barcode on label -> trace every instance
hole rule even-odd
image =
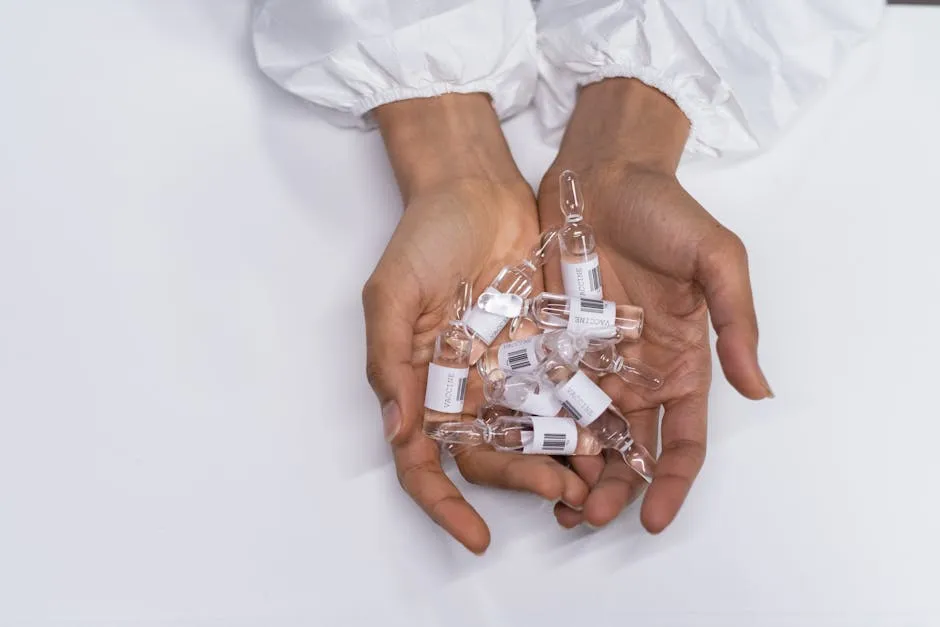
[[[528,351],[526,347],[513,351],[508,354],[507,362],[510,369],[513,370],[527,369],[531,367],[528,355]]]
[[[565,433],[545,433],[543,436],[541,448],[547,452],[563,452],[567,446],[567,438]]]
[[[458,386],[457,397],[457,402],[464,402],[468,378],[466,377],[460,379]]]
[[[605,310],[605,305],[604,301],[600,300],[584,298],[580,298],[580,306],[582,311],[599,314],[603,314]]]
[[[589,274],[589,282],[591,291],[596,291],[600,290],[599,268],[595,266],[590,269]]]
[[[581,421],[582,417],[581,413],[568,401],[564,401],[561,406],[568,412],[569,416],[573,418],[577,421]]]

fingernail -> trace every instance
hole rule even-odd
[[[762,371],[761,371],[760,375],[763,386],[765,389],[765,398],[775,398],[775,395]]]
[[[382,416],[384,433],[386,441],[391,442],[398,433],[401,427],[401,414],[398,405],[395,401],[389,401],[382,406]]]

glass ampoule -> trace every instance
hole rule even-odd
[[[452,425],[458,422],[470,422],[479,421],[485,423],[492,423],[502,417],[511,417],[521,415],[520,412],[502,406],[486,403],[479,409],[475,419],[454,420],[450,422],[442,423],[438,424],[432,435],[434,439],[439,441],[443,444],[445,449],[455,458],[471,449],[480,443],[471,439],[464,441],[456,441],[452,438],[448,442],[448,438],[442,437],[439,430],[447,425]]]
[[[559,399],[567,415],[595,437],[603,448],[618,451],[627,465],[647,481],[651,482],[656,462],[647,449],[633,439],[629,422],[613,404],[612,400],[601,388],[578,369],[577,364],[563,359],[558,355],[553,354],[548,356],[535,374],[511,375],[505,378],[508,383],[503,391],[503,400],[518,406],[524,403],[527,394],[542,394],[539,379],[553,388],[555,397]]]
[[[439,423],[454,420],[463,410],[470,364],[470,354],[473,338],[462,323],[452,321],[436,339],[432,360],[429,366],[426,390],[424,420],[423,424],[425,433],[431,435]]]
[[[546,416],[555,416],[562,410],[562,403],[555,393],[551,384],[533,373],[527,374],[507,374],[499,368],[488,373],[487,377],[483,381],[483,394],[488,404],[500,406],[531,415]]]
[[[565,294],[574,297],[603,298],[598,254],[596,250],[596,240],[593,228],[584,221],[584,200],[576,174],[569,170],[564,170],[559,177],[560,206],[566,222],[559,230],[559,246],[561,254],[561,269]]]
[[[616,347],[612,345],[598,350],[587,352],[581,356],[581,364],[599,373],[605,373],[614,374],[628,384],[655,390],[661,389],[664,380],[662,375],[654,369],[638,359],[627,359],[618,353]]]
[[[604,448],[618,451],[627,465],[647,481],[652,481],[655,461],[647,449],[633,439],[629,422],[614,405],[612,399],[593,381],[578,369],[577,362],[567,360],[559,352],[548,356],[536,373],[551,383],[556,397],[561,401],[565,412],[581,426],[592,432]],[[521,395],[520,385],[515,385],[514,395]]]
[[[423,431],[430,436],[440,423],[454,420],[463,410],[468,378],[473,337],[463,323],[452,319],[436,339],[427,379],[423,425]],[[462,279],[458,284],[452,308],[455,318],[459,319],[466,312],[472,298],[470,284]]]
[[[592,431],[579,427],[574,419],[567,417],[555,417],[516,415],[510,414],[492,416],[489,420],[457,421],[442,423],[433,436],[450,449],[462,452],[474,446],[488,445],[498,451],[528,454],[569,455],[598,455],[604,448]]]
[[[558,330],[533,336],[488,348],[476,365],[482,380],[486,380],[494,369],[499,369],[508,374],[533,372],[549,353],[558,350],[565,350],[574,357],[578,353],[583,354],[588,347],[588,341],[584,336],[572,334],[566,330]]]
[[[539,334],[543,332],[536,322],[532,319],[530,315],[520,315],[513,318],[510,324],[509,339],[512,341],[523,339]]]
[[[515,297],[509,300],[510,306],[514,308],[531,294],[535,275],[548,259],[557,241],[557,230],[551,229],[540,234],[539,244],[531,250],[527,257],[518,264],[504,267],[483,293],[492,304],[503,300],[504,295]],[[473,335],[473,347],[471,353],[471,364],[476,363],[486,349],[496,338],[509,321],[515,315],[513,311],[503,311],[495,307],[486,308],[476,305],[466,312],[462,319]]]
[[[644,318],[644,310],[640,307],[629,305],[618,305],[613,302],[544,292],[524,303],[522,315],[528,315],[538,326],[547,331],[558,329],[566,329],[573,333],[589,333],[598,341],[605,340],[604,345],[626,340],[638,340],[642,333]]]

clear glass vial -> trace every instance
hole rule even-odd
[[[514,308],[531,294],[535,275],[546,262],[557,242],[557,231],[552,229],[542,233],[537,246],[531,250],[527,257],[518,264],[504,267],[480,296],[494,306],[487,308],[476,305],[466,312],[462,318],[473,336],[473,347],[471,353],[471,365],[477,361],[514,315],[513,311],[505,312],[497,305],[508,302]],[[505,296],[515,297],[507,300]]]
[[[588,333],[598,340],[605,340],[604,345],[615,343],[625,340],[638,340],[642,333],[644,318],[644,310],[640,307],[629,305],[618,305],[612,302],[543,292],[525,303],[523,314],[529,315],[539,327],[547,331],[564,328],[573,333]]]
[[[432,358],[429,364],[424,406],[423,429],[425,433],[431,435],[440,423],[453,420],[462,413],[467,387],[473,338],[464,323],[452,319],[436,339]],[[466,310],[472,297],[469,284],[465,281],[460,281],[456,291],[453,306],[455,318],[459,318]]]
[[[456,421],[441,424],[434,437],[450,448],[456,446],[460,450],[474,446],[488,445],[498,451],[529,454],[570,455],[598,455],[604,448],[592,431],[580,428],[573,419],[566,417],[545,417],[509,414],[495,416],[488,420]]]
[[[566,330],[556,330],[488,348],[476,365],[482,380],[486,380],[495,369],[499,369],[508,374],[533,372],[551,351],[564,350],[573,356],[584,353],[588,346],[588,341],[584,336],[571,334]]]
[[[615,346],[609,346],[599,350],[588,352],[582,355],[580,363],[588,368],[599,373],[614,374],[628,384],[642,387],[656,391],[662,387],[664,380],[663,376],[654,369],[638,359],[627,359],[618,353]]]
[[[565,224],[559,230],[559,245],[561,256],[561,267],[564,290],[567,295],[574,297],[582,296],[597,299],[603,299],[603,292],[594,229],[584,221],[584,200],[576,174],[569,170],[564,170],[559,177],[560,207],[565,217]]]

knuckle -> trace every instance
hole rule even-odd
[[[746,269],[748,264],[748,256],[746,248],[740,237],[723,226],[718,225],[719,230],[708,238],[702,241],[698,250],[697,271],[705,278],[711,277],[713,279],[724,275],[730,272],[740,273],[740,269]]]
[[[378,296],[382,288],[382,280],[374,274],[369,277],[363,286],[361,295],[364,308],[368,309],[378,298]]]
[[[727,229],[724,229],[722,240],[721,247],[728,259],[735,262],[747,263],[747,251],[743,240],[735,233]]]
[[[461,475],[468,483],[475,485],[484,485],[484,481],[478,465],[476,461],[473,452],[469,450],[464,450],[454,457],[456,464]]]
[[[414,476],[423,472],[434,472],[435,470],[433,462],[426,460],[397,467],[397,475],[399,483],[403,490],[411,494],[417,498],[418,495],[414,493],[413,484],[412,486]]]
[[[683,466],[688,466],[689,469],[698,471],[703,465],[708,451],[705,442],[687,439],[683,439],[669,443],[665,448],[672,453],[675,459],[682,461]]]
[[[718,225],[719,230],[703,242],[701,253],[705,264],[712,267],[720,267],[730,263],[734,264],[742,261],[746,262],[747,254],[745,246],[740,237],[723,226]]]
[[[378,390],[379,387],[384,378],[383,375],[383,369],[377,361],[369,359],[366,364],[365,371],[366,378],[369,384],[374,390]]]
[[[527,465],[522,457],[511,459],[504,468],[504,477],[508,485],[518,488],[522,487],[528,484],[530,478],[527,472]]]

